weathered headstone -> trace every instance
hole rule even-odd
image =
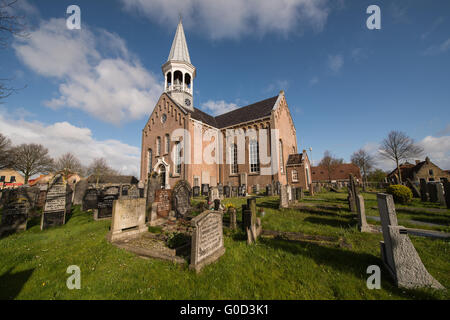
[[[238,197],[239,189],[237,186],[232,186],[231,193],[231,197]]]
[[[224,197],[228,198],[231,197],[231,187],[229,186],[224,186]]]
[[[99,191],[96,189],[91,188],[93,189],[87,189],[83,198],[82,203],[82,209],[83,211],[94,210],[98,209],[98,201]]]
[[[207,184],[202,184],[202,196],[208,196],[209,192],[209,185]]]
[[[150,215],[152,211],[152,205],[155,201],[156,193],[156,191],[161,189],[161,183],[160,178],[154,171],[153,173],[148,175],[148,177],[146,187],[146,219],[150,221]]]
[[[215,211],[219,211],[220,209],[221,203],[220,199],[215,199],[214,202],[214,209]]]
[[[0,236],[8,233],[22,231],[26,230],[29,211],[31,208],[30,202],[25,198],[21,196],[19,190],[11,190],[8,195],[7,202],[4,204],[2,214],[0,228]]]
[[[237,224],[236,209],[232,207],[228,209],[229,216],[230,220],[230,227],[232,230],[236,230],[237,226]]]
[[[113,206],[113,210],[111,226],[111,230],[108,237],[111,242],[126,238],[130,238],[148,230],[146,224],[145,218],[146,214],[146,198],[137,198],[135,199],[119,199],[114,201]]]
[[[450,182],[446,181],[445,180],[444,185],[445,201],[448,209],[450,209]]]
[[[172,195],[171,190],[161,189],[156,191],[156,196],[155,201],[157,204],[157,216],[161,218],[168,218],[169,214],[169,213],[172,209]]]
[[[431,287],[437,289],[443,289],[444,287],[428,273],[412,243],[407,234],[407,230],[403,226],[398,226],[395,206],[392,195],[384,194],[381,193],[377,195],[378,206],[380,215],[384,241],[380,242],[381,252],[381,256],[384,264],[396,283],[398,287],[413,289],[421,287]]]
[[[190,268],[198,272],[205,266],[217,260],[223,255],[225,251],[223,240],[222,213],[215,211],[206,211],[191,220],[192,225],[194,229],[192,236]]]
[[[427,202],[428,200],[428,191],[427,184],[425,180],[420,180],[420,187],[421,201],[423,202]]]
[[[370,227],[367,223],[365,211],[365,204],[363,196],[359,194],[356,199],[356,203],[358,218],[358,227],[361,232],[371,232],[371,228]]]
[[[280,189],[280,208],[288,208],[289,206],[288,194],[287,187],[286,185],[282,185]]]
[[[199,197],[200,195],[200,187],[198,186],[194,186],[193,189],[193,197]]]
[[[72,191],[70,187],[63,178],[62,175],[56,175],[49,183],[47,193],[44,209],[41,218],[41,231],[50,227],[64,225],[66,220],[66,215],[70,213],[71,209]]]
[[[224,199],[224,188],[222,184],[220,184],[222,183],[218,184],[217,188],[218,188],[219,195],[219,199],[222,200]]]
[[[441,182],[437,183],[436,182],[437,193],[438,203],[439,201],[440,205],[444,206],[446,205],[445,198],[444,188],[443,183],[439,183]]]
[[[180,180],[173,189],[172,194],[174,209],[177,215],[183,217],[190,212],[192,208],[191,205],[191,197],[192,191],[189,183],[184,180]]]
[[[74,193],[73,204],[76,205],[82,205],[85,195],[89,187],[89,184],[87,179],[83,179],[76,183],[76,184],[74,188]]]
[[[430,183],[427,183],[427,188],[429,196],[429,201],[432,202],[436,202],[438,201],[437,190],[436,183],[432,182],[428,182]]]
[[[313,184],[310,184],[309,187],[309,192],[310,196],[314,196],[314,188]]]
[[[120,198],[118,193],[113,193],[103,192],[98,196],[97,209],[98,210],[94,210],[94,219],[97,220],[104,219],[108,219],[112,217],[113,213],[113,205],[114,201]]]
[[[353,195],[353,193],[350,186],[348,186],[348,196],[347,198],[349,206],[349,211],[352,212],[356,212],[356,200]]]
[[[269,183],[266,187],[266,194],[267,196],[271,196],[273,195],[273,191],[271,183],[270,185]]]
[[[215,201],[213,200],[220,199],[219,191],[217,187],[211,187],[209,191],[209,197],[208,201],[212,203]]]

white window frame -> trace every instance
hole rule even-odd
[[[298,171],[295,169],[293,169],[292,172],[292,181],[294,182],[298,182]]]
[[[251,139],[249,142],[249,166],[250,168],[249,172],[252,173],[259,173],[260,171],[259,147],[259,142],[255,139]]]

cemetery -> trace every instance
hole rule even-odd
[[[419,194],[408,203],[395,203],[392,195],[386,194],[384,189],[363,191],[351,175],[348,184],[311,186],[308,191],[288,185],[272,184],[252,188],[252,194],[243,193],[240,186],[192,187],[183,179],[170,190],[161,189],[159,175],[150,176],[143,192],[133,191],[133,186],[126,188],[108,185],[98,186],[81,183],[82,195],[74,193],[61,175],[56,175],[48,184],[44,204],[39,208],[40,190],[35,188],[11,190],[2,194],[0,237],[0,299],[313,299],[449,299],[447,289],[450,285],[448,243],[450,236],[450,209],[446,207],[448,184],[419,187]],[[65,288],[66,267],[73,264],[78,265],[82,271],[84,289],[71,291]],[[367,269],[371,264],[381,267],[381,290],[367,289]]]

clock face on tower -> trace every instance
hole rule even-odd
[[[186,98],[185,101],[186,106],[190,106],[191,104],[191,103],[190,99]]]

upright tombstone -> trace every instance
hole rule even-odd
[[[310,196],[314,196],[314,189],[313,184],[310,184],[309,187],[309,192]]]
[[[225,186],[224,187],[224,197],[229,198],[231,197],[231,187],[227,185]]]
[[[450,209],[450,182],[446,181],[444,181],[444,186],[445,200],[447,208]]]
[[[412,243],[407,234],[407,230],[403,226],[398,226],[395,206],[392,195],[379,193],[377,196],[378,205],[381,221],[384,242],[383,240],[380,244],[381,250],[381,256],[384,264],[398,287],[412,289],[422,287],[431,287],[437,289],[444,289],[444,287],[428,273]]]
[[[247,205],[242,205],[242,226],[243,230],[247,233],[247,243],[250,244],[254,243],[262,232],[261,219],[257,218],[256,211],[256,197],[251,198],[247,199]]]
[[[215,211],[219,211],[221,206],[221,200],[219,199],[215,199],[214,202],[214,209]]]
[[[222,214],[216,211],[205,211],[191,220],[192,225],[194,228],[192,236],[190,268],[199,273],[203,267],[219,259],[225,252],[223,237]]]
[[[218,184],[217,188],[218,188],[219,195],[219,199],[222,200],[224,199],[224,188],[222,184],[220,184],[222,183]]]
[[[436,183],[434,182],[430,182],[428,183],[427,184],[427,189],[429,196],[429,201],[432,202],[436,202],[438,201],[437,190]]]
[[[27,222],[31,205],[29,201],[25,198],[21,196],[19,190],[12,190],[8,192],[8,199],[4,202],[3,208],[0,226],[0,236],[8,233],[22,231],[26,230],[27,226]]]
[[[365,205],[363,195],[359,194],[356,199],[356,204],[358,216],[358,227],[360,232],[371,232],[371,228],[370,227],[367,223],[365,211]]]
[[[75,184],[74,191],[73,204],[76,205],[82,205],[86,193],[89,187],[89,184],[87,179],[82,179],[77,183]]]
[[[148,175],[148,176],[146,188],[146,219],[150,221],[150,215],[152,211],[152,205],[155,201],[156,193],[156,191],[161,189],[161,183],[160,178],[156,172],[154,172]]]
[[[200,188],[199,186],[195,186],[192,188],[193,192],[193,197],[199,197],[200,195]]]
[[[273,194],[273,189],[271,184],[268,184],[266,187],[266,195],[268,196],[272,196]]]
[[[46,184],[39,187],[39,195],[37,200],[36,207],[40,209],[43,209],[45,205],[46,195],[47,197],[47,192],[48,184],[47,186]]]
[[[356,212],[356,200],[353,195],[350,184],[347,188],[348,188],[348,196],[347,198],[349,206],[349,211],[352,212]]]
[[[105,190],[101,191],[98,197],[97,210],[94,211],[94,219],[97,220],[104,219],[108,219],[112,217],[113,211],[113,205],[114,201],[120,198],[120,188],[112,186],[105,189]]]
[[[425,180],[420,180],[420,187],[421,201],[423,202],[427,202],[429,200],[428,197],[428,191],[427,184]]]
[[[278,180],[275,184],[275,186],[274,190],[276,190],[276,194],[279,195],[281,194],[281,184]]]
[[[82,210],[84,211],[93,210],[97,210],[98,208],[98,200],[99,192],[96,188],[91,188],[86,190],[85,194],[82,200]]]
[[[221,200],[220,199],[219,191],[218,187],[211,187],[210,190],[209,194],[209,198],[208,201],[212,203],[217,199]]]
[[[62,175],[58,174],[53,179],[49,181],[45,204],[43,212],[41,218],[41,230],[56,226],[64,225],[66,221],[67,214],[70,214],[71,209],[72,191],[69,185],[64,180]]]
[[[172,190],[160,189],[156,191],[156,198],[155,196],[156,210],[157,208],[156,214],[158,217],[166,219],[169,217],[169,213],[172,209]]]
[[[282,185],[280,189],[280,208],[287,208],[289,207],[289,203],[288,196],[287,187],[286,185]]]
[[[192,209],[191,204],[191,200],[192,190],[189,183],[185,180],[180,180],[175,186],[172,191],[173,207],[176,212],[177,216],[185,217]]]
[[[202,191],[202,196],[208,196],[209,192],[209,185],[207,184],[202,184],[202,188],[201,193]]]
[[[231,189],[231,197],[238,197],[239,192],[239,188],[236,186],[232,186]]]
[[[444,189],[443,183],[439,182],[437,184],[436,182],[437,193],[438,203],[439,201],[440,205],[444,206],[446,205]]]
[[[109,241],[113,242],[119,240],[136,236],[148,230],[147,228],[145,219],[146,215],[146,198],[136,198],[134,199],[118,199],[113,202],[113,209],[111,226],[111,230],[108,236]]]

